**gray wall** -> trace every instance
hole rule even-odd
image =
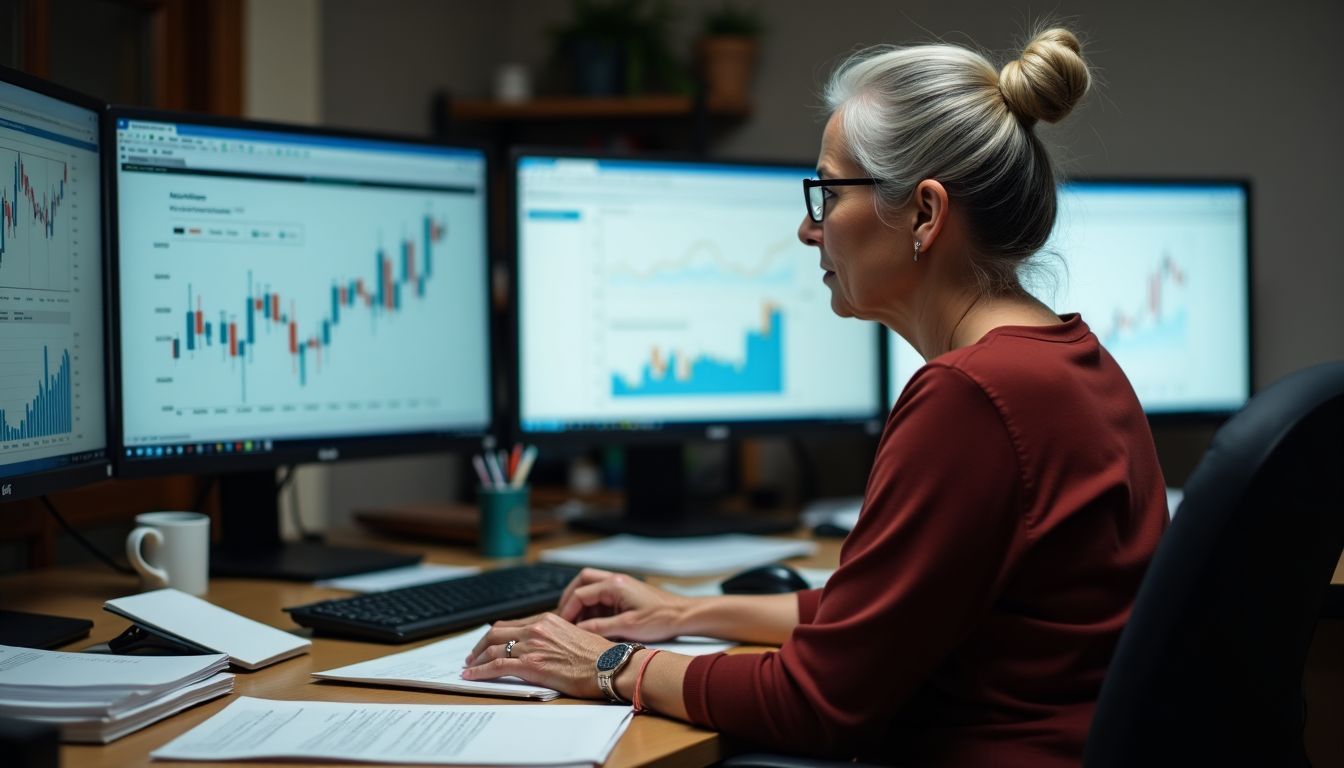
[[[1344,48],[1338,40],[1344,25],[1344,3],[1327,0],[1282,0],[1278,2],[1115,2],[1082,0],[1057,4],[1054,15],[1082,34],[1098,85],[1083,107],[1060,127],[1046,127],[1043,134],[1068,172],[1142,176],[1240,176],[1253,180],[1255,384],[1259,388],[1295,369],[1344,356],[1344,259],[1340,258],[1344,201]],[[498,0],[492,3],[416,0],[322,0],[323,108],[326,122],[416,132],[428,131],[428,99],[434,88],[445,88],[464,97],[485,96],[495,67],[507,61],[525,62],[536,76],[545,73],[546,28],[569,14],[569,0]],[[1024,0],[907,0],[836,0],[823,4],[790,0],[739,0],[739,5],[760,8],[768,26],[762,44],[753,115],[723,135],[713,151],[729,157],[812,158],[822,126],[817,93],[827,73],[848,53],[866,44],[923,42],[936,39],[979,45],[1001,62],[1015,55],[1043,6]],[[1156,435],[1169,480],[1180,484],[1208,442],[1211,428],[1158,428]],[[703,12],[722,0],[671,0],[680,17],[673,29],[674,45],[689,53]]]
[[[1330,0],[1263,2],[1112,2],[1060,2],[1057,14],[1086,36],[1086,52],[1100,84],[1083,108],[1060,128],[1046,133],[1071,171],[1091,174],[1248,176],[1254,184],[1256,386],[1311,363],[1344,357],[1344,259],[1340,258],[1344,196],[1344,49],[1338,38],[1344,26],[1344,4]],[[420,132],[427,130],[428,93],[440,86],[469,97],[487,94],[492,70],[504,61],[520,61],[541,73],[546,51],[545,27],[569,13],[565,0],[501,0],[493,3],[417,0],[325,0],[323,5],[324,117],[328,122]],[[884,42],[971,41],[1003,58],[1015,52],[1042,5],[1024,0],[921,1],[835,0],[831,3],[744,0],[739,4],[760,8],[769,25],[761,53],[754,114],[714,148],[723,155],[812,158],[820,136],[817,89],[834,62],[857,46]],[[721,0],[679,0],[676,40],[687,51],[703,9],[717,7]]]
[[[489,74],[499,61],[496,52],[504,33],[500,23],[505,3],[458,0],[322,0],[322,100],[325,124],[415,133],[428,132],[430,95],[435,88],[448,87],[457,93],[489,82]]]

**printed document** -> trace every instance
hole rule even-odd
[[[22,691],[25,700],[69,700],[102,701],[134,693],[152,695],[212,676],[228,666],[225,656],[133,656],[92,654],[50,651],[0,645],[0,692]]]
[[[430,563],[422,563],[415,565],[407,566],[369,573],[316,581],[314,585],[320,587],[326,587],[361,593],[379,592],[451,579],[480,572],[481,568],[470,566],[453,566]]]
[[[527,683],[517,677],[504,677],[486,681],[469,681],[460,677],[466,657],[491,625],[483,625],[476,630],[410,650],[343,667],[313,673],[314,677],[322,679],[432,689],[463,693],[547,700],[559,697],[559,691]]]
[[[805,540],[774,538],[738,534],[681,538],[652,538],[621,534],[588,543],[546,550],[539,556],[545,561],[578,566],[593,566],[622,571],[682,577],[703,576],[726,573],[771,563],[788,558],[814,554],[817,548],[817,543]]]
[[[106,743],[184,709],[233,691],[233,676],[224,672],[229,660],[224,654],[187,656],[136,656],[75,653],[0,646],[0,716],[48,723],[60,726],[63,741]]]
[[[628,706],[586,705],[518,705],[508,706],[416,705],[268,700],[242,696],[219,713],[151,754],[157,760],[246,760],[251,759],[372,762],[410,764],[548,766],[599,765],[604,762],[633,716]]]
[[[475,630],[411,650],[333,669],[312,673],[314,677],[324,680],[352,682],[389,686],[401,686],[470,694],[523,698],[545,701],[557,698],[561,694],[556,690],[526,682],[516,677],[508,676],[486,681],[465,680],[460,676],[466,657],[491,626],[483,625]],[[706,655],[726,650],[734,644],[710,639],[682,639],[682,642],[652,643],[649,647],[690,655]]]

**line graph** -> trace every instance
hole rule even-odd
[[[1188,280],[1186,271],[1179,266],[1168,251],[1164,251],[1156,266],[1143,277],[1147,296],[1127,306],[1115,306],[1104,321],[1110,324],[1097,328],[1097,336],[1108,349],[1145,344],[1168,344],[1182,342],[1187,335],[1188,311],[1184,294]]]
[[[67,189],[71,184],[69,167],[66,161],[10,147],[0,147],[0,286],[68,290],[70,282],[70,222],[65,214]]]
[[[794,275],[794,264],[789,260],[796,256],[796,241],[781,239],[770,243],[756,255],[743,258],[730,258],[717,241],[701,237],[689,244],[682,253],[668,257],[658,256],[642,264],[633,263],[628,256],[609,267],[609,282],[615,286],[645,284],[672,285],[694,283],[708,283],[718,286],[729,284],[759,286],[792,282]]]

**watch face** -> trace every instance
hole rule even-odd
[[[617,644],[605,651],[599,658],[596,663],[596,668],[600,671],[607,671],[617,668],[628,652],[629,645],[625,644]]]

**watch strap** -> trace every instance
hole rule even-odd
[[[625,666],[637,651],[645,648],[644,644],[630,642],[613,645],[612,649],[623,646],[625,651],[621,659],[611,668],[606,670],[598,669],[596,677],[599,688],[609,701],[616,703],[630,703],[620,697],[615,688],[614,678]]]

